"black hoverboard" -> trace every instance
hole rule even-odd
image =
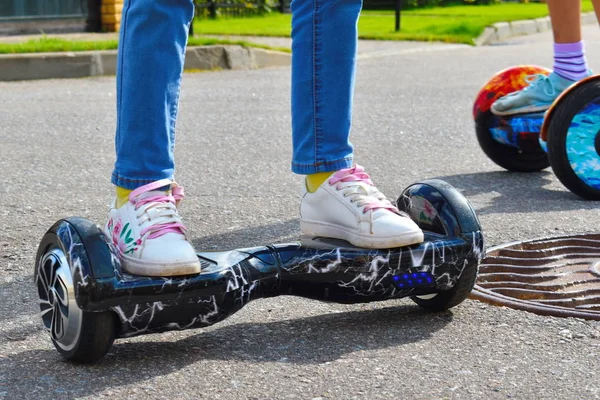
[[[425,231],[425,242],[419,245],[379,250],[357,248],[343,241],[320,238],[297,242],[219,252],[197,252],[202,265],[201,274],[178,277],[150,277],[130,275],[122,271],[115,248],[95,223],[76,217],[63,219],[55,223],[44,236],[38,249],[34,273],[42,319],[58,352],[66,359],[78,362],[93,362],[104,356],[110,349],[115,339],[159,332],[205,327],[221,321],[239,310],[252,300],[283,295],[291,295],[335,303],[361,303],[410,297],[420,306],[434,310],[445,310],[461,303],[470,293],[476,280],[479,263],[484,253],[484,239],[477,216],[468,201],[454,188],[441,180],[428,180],[408,186],[397,200],[397,207],[408,214]]]

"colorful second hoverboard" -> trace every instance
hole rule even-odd
[[[555,174],[564,186],[582,198],[600,201],[600,76],[592,76],[573,85],[559,96],[547,112],[528,113],[505,116],[496,116],[489,110],[494,101],[505,95],[523,89],[528,83],[526,77],[537,74],[550,74],[549,70],[540,66],[525,65],[508,68],[497,73],[484,85],[477,95],[473,108],[473,114],[478,142],[487,156],[498,165],[510,171],[529,172],[538,171],[551,166]]]

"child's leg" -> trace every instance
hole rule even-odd
[[[580,80],[590,75],[584,51],[584,44],[581,38],[581,5],[580,0],[548,0],[547,2],[552,24],[554,39],[553,53],[554,57],[553,71],[548,77],[544,76],[535,77],[525,89],[512,93],[497,100],[490,108],[493,113],[499,115],[511,115],[521,113],[546,111],[558,96],[575,82]]]
[[[317,0],[295,0],[291,3],[292,13],[292,128],[294,148],[292,162],[292,171],[301,174],[312,174],[318,172],[334,171],[352,166],[353,148],[349,140],[355,72],[357,39],[357,22],[362,4],[361,0],[343,0],[339,1]]]
[[[554,63],[553,70],[560,76],[571,81],[577,81],[582,79],[589,75],[581,33],[581,4],[580,0],[548,0],[547,2],[552,24],[554,39]]]
[[[116,160],[112,181],[117,187],[117,197],[110,211],[105,231],[119,252],[123,269],[133,274],[146,275],[186,275],[200,272],[200,264],[192,246],[188,241],[176,205],[183,197],[183,191],[172,182],[174,170],[173,149],[179,92],[189,25],[193,16],[193,0],[125,0],[122,17],[117,69],[117,107]]]
[[[592,0],[592,2],[597,19],[600,24],[600,0]]]
[[[581,0],[547,0],[547,4],[551,20],[554,39],[554,43],[573,43],[581,41]]]
[[[161,179],[172,179],[174,171],[173,151],[179,92],[189,25],[193,16],[193,0],[125,0],[121,24],[117,71],[117,105],[116,162],[111,181],[116,185],[128,189],[133,189]]]
[[[351,123],[357,46],[357,22],[361,7],[361,0],[293,0],[292,5],[292,112],[293,147],[292,171],[301,174],[310,174],[307,180],[307,192],[301,202],[301,230],[305,235],[332,237],[346,240],[357,246],[373,248],[387,248],[413,244],[423,241],[423,233],[411,219],[397,210],[376,188],[360,166],[353,166],[353,148],[349,140]]]

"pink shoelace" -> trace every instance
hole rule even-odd
[[[177,184],[168,179],[164,179],[140,187],[132,191],[129,195],[129,201],[134,204],[136,210],[145,206],[144,213],[151,209],[156,209],[156,217],[161,217],[171,221],[153,224],[141,230],[140,234],[142,237],[149,232],[148,239],[153,239],[169,233],[185,234],[185,226],[180,222],[176,207],[184,197],[183,187],[178,186]],[[159,191],[157,190],[166,186],[171,186],[171,193]],[[144,196],[144,194],[152,191],[156,192]]]
[[[382,209],[386,209],[397,214],[401,213],[374,185],[362,166],[356,165],[350,168],[343,169],[335,173],[328,181],[331,186],[336,185],[337,190],[349,189],[345,195],[355,197],[356,201],[359,206],[364,206],[363,214],[370,210]],[[342,185],[339,183],[350,183],[347,185]],[[368,185],[368,189],[364,187],[364,184]],[[351,184],[356,181],[359,184]]]

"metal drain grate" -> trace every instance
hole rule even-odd
[[[506,244],[489,249],[481,264],[477,282],[470,297],[488,303],[527,311],[542,315],[549,315],[563,317],[574,317],[600,321],[600,234],[540,239]]]

